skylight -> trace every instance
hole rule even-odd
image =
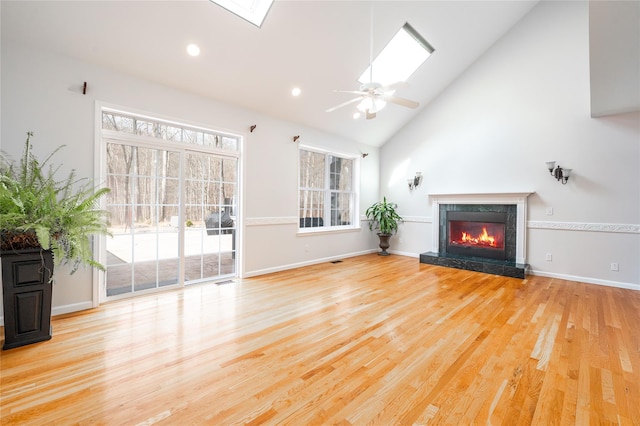
[[[215,3],[242,18],[259,27],[261,26],[274,0],[209,0]]]
[[[373,75],[370,76],[370,67],[367,67],[358,80],[361,84],[372,82],[377,82],[385,86],[393,83],[406,81],[429,56],[433,53],[434,49],[410,24],[405,23],[402,27],[373,61]]]

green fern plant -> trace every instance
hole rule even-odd
[[[366,209],[365,213],[366,217],[369,221],[369,229],[372,230],[376,229],[380,231],[380,234],[391,235],[397,231],[399,223],[403,222],[403,218],[397,213],[397,203],[387,202],[386,197],[383,197],[383,201],[377,202]]]
[[[106,219],[106,211],[99,209],[99,199],[109,192],[109,188],[97,188],[89,179],[78,179],[74,170],[64,180],[58,181],[55,176],[60,167],[49,164],[52,156],[65,145],[59,147],[46,157],[44,161],[38,160],[32,152],[31,138],[33,134],[28,131],[23,154],[18,163],[12,162],[4,153],[0,158],[0,250],[18,250],[32,248],[42,248],[53,252],[55,265],[71,264],[71,273],[76,271],[81,264],[104,270],[104,266],[93,260],[91,245],[91,236],[99,234],[109,235]]]

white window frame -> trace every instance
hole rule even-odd
[[[298,235],[336,232],[355,231],[360,230],[359,202],[360,196],[360,156],[356,155],[342,153],[305,145],[299,145],[297,174],[298,176],[297,214],[298,220]],[[329,218],[323,226],[315,227],[300,227],[299,221],[300,209],[300,194],[303,189],[300,181],[301,169],[300,152],[303,150],[323,154],[326,160],[325,165],[324,188],[320,189],[325,195],[323,216]],[[330,167],[329,156],[339,157],[353,161],[351,201],[350,202],[351,224],[330,226],[331,209],[331,193],[336,191],[330,189]]]

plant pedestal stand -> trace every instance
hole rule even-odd
[[[387,256],[391,254],[387,252],[387,250],[390,246],[389,239],[390,241],[391,235],[389,234],[384,234],[378,233],[379,239],[379,247],[382,251],[378,253],[378,254],[382,256]]]
[[[51,275],[53,271],[53,256],[51,252],[38,249],[7,251],[0,253],[2,268],[3,305],[4,309],[5,335],[3,349],[8,349],[51,339],[51,320],[52,288]]]

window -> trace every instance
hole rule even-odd
[[[343,227],[354,227],[355,223],[356,201],[354,169],[357,161],[353,158],[301,148],[299,152],[299,229],[312,228]]]
[[[258,27],[261,26],[274,0],[210,0],[215,3],[246,20]]]
[[[177,142],[230,151],[239,151],[239,137],[232,135],[227,135],[193,127],[188,127],[183,125],[140,116],[136,116],[114,111],[104,110],[102,114],[102,129],[161,139],[168,141]]]
[[[406,23],[403,26],[373,61],[373,75],[370,75],[371,71],[369,67],[363,72],[358,81],[363,84],[371,82],[377,82],[385,86],[393,83],[406,81],[431,54],[435,50],[410,24]]]

